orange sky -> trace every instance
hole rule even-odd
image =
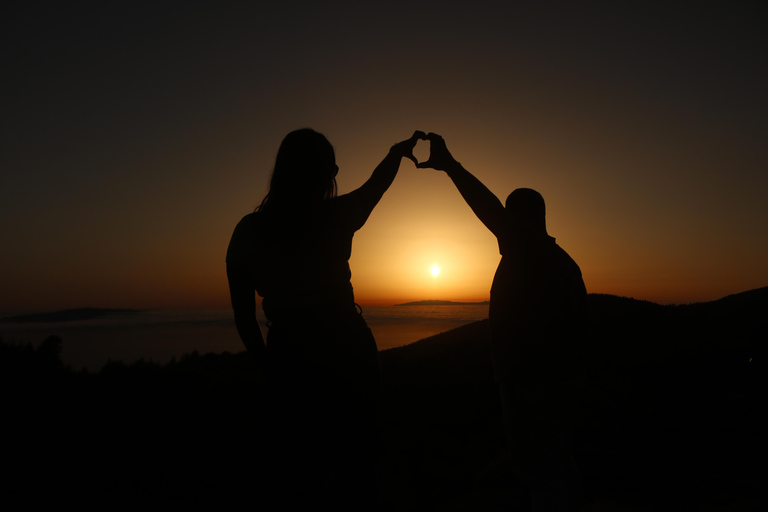
[[[337,149],[340,193],[359,187],[391,146],[417,129],[443,134],[453,155],[503,200],[515,187],[536,188],[547,200],[549,231],[581,266],[588,290],[668,303],[702,301],[768,285],[768,207],[766,71],[758,50],[766,37],[748,12],[668,10],[662,3],[611,7],[552,3],[552,9],[499,2],[410,4],[391,2],[363,9],[352,2],[331,2],[322,8],[308,3],[304,12],[273,5],[265,11],[198,6],[179,11],[133,7],[89,13],[19,11],[6,38],[15,50],[3,61],[11,79],[3,82],[1,201],[0,313],[78,307],[183,307],[228,305],[223,256],[233,228],[262,199],[280,139],[290,130],[309,126],[325,134]],[[357,302],[388,304],[421,299],[486,300],[499,256],[495,240],[473,215],[445,175],[403,162],[398,178],[354,241],[351,263]]]

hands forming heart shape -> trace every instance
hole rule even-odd
[[[412,161],[417,168],[432,168],[438,170],[445,170],[449,165],[457,163],[446,147],[445,142],[441,136],[431,132],[427,135],[422,131],[415,131],[411,138],[395,145],[401,152],[401,156],[408,158]],[[428,159],[420,163],[413,153],[414,148],[419,140],[425,140],[430,142],[430,151]]]
[[[413,153],[414,148],[419,140],[429,140],[425,132],[416,130],[410,138],[393,146],[393,149],[397,150],[401,157],[405,157],[413,161],[414,165],[418,165],[419,163]]]

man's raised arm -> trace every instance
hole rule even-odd
[[[443,137],[430,132],[427,136],[431,146],[429,159],[425,162],[417,164],[417,168],[431,168],[444,171],[452,180],[464,199],[479,219],[497,238],[503,229],[505,218],[505,209],[501,202],[484,184],[457,162],[448,150]]]

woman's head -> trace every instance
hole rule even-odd
[[[278,151],[270,183],[270,190],[259,208],[261,210],[274,205],[307,205],[334,197],[336,193],[336,176],[338,169],[335,160],[335,153],[333,147],[325,136],[309,128],[292,131],[283,140]]]

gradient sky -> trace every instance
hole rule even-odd
[[[12,7],[2,15],[2,114],[0,118],[0,313],[80,307],[183,307],[228,305],[224,255],[233,228],[263,197],[279,143],[294,128],[311,127],[325,134],[337,149],[339,192],[348,192],[361,185],[392,144],[410,136],[415,129],[441,133],[455,157],[503,200],[515,187],[537,188],[547,200],[549,233],[580,263],[588,290],[668,303],[701,301],[768,285],[768,144],[768,122],[765,18],[744,3],[706,2],[358,2],[282,2],[159,2],[39,3]],[[406,159],[394,184],[355,239],[351,263],[357,299],[361,304],[388,304],[419,299],[486,300],[499,256],[495,242],[442,173],[417,169]],[[434,264],[442,269],[436,278],[429,271]]]

